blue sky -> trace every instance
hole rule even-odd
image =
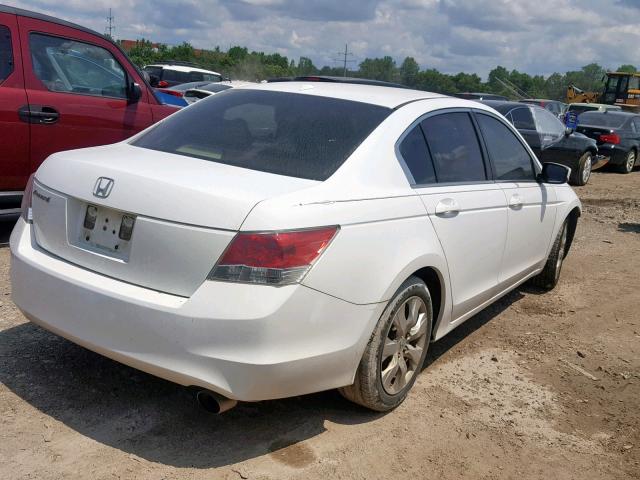
[[[246,46],[251,50],[282,53],[290,58],[310,57],[316,65],[337,65],[338,52],[348,43],[356,64],[367,57],[391,55],[399,64],[405,56],[413,56],[423,68],[436,68],[446,73],[475,72],[484,77],[497,64],[534,74],[547,74],[575,69],[588,63],[597,62],[611,69],[628,62],[640,67],[640,0],[383,0],[332,0],[316,2],[309,0],[82,0],[3,0],[4,3],[57,16],[104,32],[109,8],[113,9],[116,27],[115,38],[137,39],[142,37],[171,44],[187,41],[200,48]]]

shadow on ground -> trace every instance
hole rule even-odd
[[[298,442],[317,436],[325,431],[325,420],[344,425],[353,425],[375,420],[383,414],[370,412],[347,402],[335,391],[274,401],[244,403],[219,417],[198,409],[190,390],[122,365],[78,346],[30,323],[25,323],[0,332],[0,381],[19,397],[42,412],[91,439],[150,461],[177,467],[207,468],[227,465],[274,452],[278,460],[295,466],[315,460]],[[443,339],[432,345],[426,365],[435,363],[456,344],[482,327],[524,295],[516,290],[474,317]]]
[[[638,223],[634,223],[622,222],[624,223],[619,223],[618,227],[619,231],[630,233],[640,233],[640,224]]]
[[[14,225],[16,221],[16,218],[4,218],[0,217],[0,247],[8,246],[9,238]]]

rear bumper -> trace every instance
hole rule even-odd
[[[598,146],[599,153],[610,158],[608,164],[613,165],[622,165],[626,158],[627,150],[622,149],[618,145],[610,144],[602,144]]]
[[[12,267],[11,271],[13,300],[31,321],[78,344],[125,364],[182,385],[206,388],[237,400],[253,401],[291,396],[344,386],[351,383],[370,333],[384,306],[380,304],[354,305],[300,285],[279,288],[206,281],[190,298],[171,295],[128,284],[81,268],[50,255],[37,246],[31,236],[32,227],[20,218],[11,236]]]

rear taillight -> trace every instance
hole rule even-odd
[[[612,134],[604,134],[599,136],[599,140],[604,143],[615,144],[619,144],[620,142],[620,136],[614,133],[610,133]]]
[[[21,205],[21,215],[24,220],[28,223],[32,223],[32,195],[33,191],[34,173],[29,178],[23,194]]]
[[[166,81],[162,80],[158,82],[157,87],[162,88],[164,88],[169,87],[169,83]]]
[[[211,280],[276,285],[285,285],[299,283],[315,261],[327,247],[336,234],[338,227],[333,226],[314,229],[292,231],[257,233],[238,233],[207,278]]]
[[[160,89],[162,92],[173,96],[182,98],[183,96],[183,92],[169,89]]]

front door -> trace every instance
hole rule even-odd
[[[31,166],[34,171],[46,157],[55,152],[72,149],[114,143],[123,140],[153,123],[146,91],[138,103],[127,100],[127,85],[131,82],[142,83],[141,79],[121,53],[110,43],[99,36],[73,28],[25,17],[19,17],[19,23],[24,55],[25,83],[29,107],[25,113],[31,120]]]
[[[504,287],[511,285],[535,270],[545,259],[556,215],[555,199],[555,190],[536,181],[537,170],[534,161],[526,147],[506,123],[494,116],[484,113],[476,112],[476,118],[480,126],[491,161],[495,180],[504,191],[508,208],[508,234],[499,275],[499,283]]]
[[[19,111],[27,102],[24,86],[17,21],[15,15],[0,13],[0,165],[0,192],[6,192],[0,199],[0,211],[14,205],[5,204],[7,192],[18,192],[23,190],[30,174],[29,153],[29,124],[20,120]]]
[[[444,250],[449,269],[453,303],[452,312],[452,321],[458,320],[497,294],[498,277],[507,234],[507,209],[505,195],[501,188],[491,180],[488,167],[485,163],[475,127],[469,112],[457,111],[428,117],[420,123],[428,146],[428,154],[434,166],[436,182],[433,186],[417,189],[420,195]]]

